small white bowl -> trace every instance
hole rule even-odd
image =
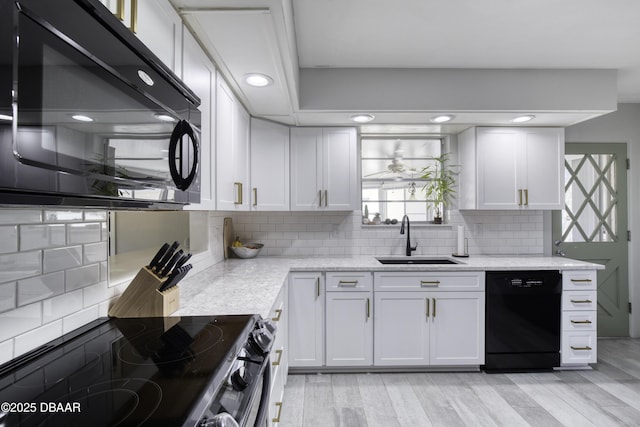
[[[240,258],[247,259],[256,257],[264,245],[260,243],[247,243],[240,247],[230,247],[233,252],[236,256]]]

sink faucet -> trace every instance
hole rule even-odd
[[[407,229],[406,254],[406,256],[411,256],[411,252],[416,251],[417,247],[417,243],[416,241],[416,246],[411,247],[410,240],[410,223],[408,215],[404,215],[401,223],[400,234],[404,235],[405,233],[405,221],[406,219]]]

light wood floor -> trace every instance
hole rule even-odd
[[[285,391],[281,425],[288,427],[313,426],[364,426],[373,427],[414,426],[545,426],[640,426],[640,339],[601,339],[598,343],[599,363],[590,371],[562,371],[528,374],[486,374],[482,372],[465,373],[335,374],[289,375]]]

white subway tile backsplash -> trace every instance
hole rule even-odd
[[[102,282],[95,285],[90,286],[83,288],[84,307],[89,307],[94,305],[98,305],[109,298],[109,290],[106,282]]]
[[[38,347],[44,343],[48,342],[62,335],[62,321],[58,319],[58,321],[50,323],[18,336],[16,336],[14,352],[16,357]]]
[[[65,290],[68,292],[81,288],[92,285],[100,281],[100,265],[96,263],[72,269],[66,270]]]
[[[92,321],[97,319],[100,315],[100,311],[99,306],[96,305],[80,311],[78,311],[68,316],[63,319],[63,333],[67,333],[72,331]]]
[[[0,255],[0,283],[16,280],[41,274],[42,270],[41,255],[40,251],[36,251],[32,252],[24,252],[4,255]]]
[[[36,225],[20,225],[20,250],[25,250],[40,249],[64,246],[65,244],[65,225],[61,224],[40,224]]]
[[[16,308],[16,282],[10,282],[8,283],[0,285],[0,313],[9,310]]]
[[[64,271],[52,273],[18,281],[18,305],[21,306],[58,295],[63,293],[65,289],[64,282]]]
[[[84,264],[96,263],[108,260],[107,259],[107,242],[98,242],[84,245]]]
[[[42,323],[42,309],[40,303],[35,303],[0,314],[0,324],[3,326],[0,329],[0,342],[7,340],[30,330],[40,326]]]
[[[47,222],[73,222],[71,221],[79,222],[83,220],[83,210],[48,210],[44,212],[44,221]]]
[[[13,339],[10,339],[3,342],[0,342],[0,364],[6,363],[7,362],[14,358],[14,354],[13,356],[14,343]]]
[[[77,223],[67,225],[67,237],[69,245],[77,244],[101,242],[101,223]]]
[[[44,272],[46,273],[63,270],[80,266],[82,265],[82,246],[72,246],[68,247],[64,247],[52,249],[43,250],[43,256]]]
[[[39,210],[6,209],[5,209],[1,209],[0,212],[0,224],[8,224],[13,225],[18,224],[37,223],[42,221],[42,212]]]
[[[62,318],[80,310],[83,309],[83,294],[82,290],[78,290],[66,293],[49,299],[42,302],[42,315],[44,323],[48,323]]]
[[[16,252],[18,249],[18,235],[17,226],[13,225],[9,226],[0,226],[0,253],[5,253]]]

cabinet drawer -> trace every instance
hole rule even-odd
[[[422,290],[457,291],[483,291],[485,287],[485,277],[484,273],[476,272],[426,272],[422,273],[406,272],[376,272],[374,275],[374,287],[375,291],[411,291]]]
[[[597,283],[597,272],[594,270],[587,270],[583,271],[563,271],[562,276],[563,290],[595,290]]]
[[[597,291],[593,290],[588,291],[565,291],[562,295],[562,310],[596,310],[597,298]]]
[[[573,332],[562,332],[561,355],[561,364],[575,364],[596,363],[597,355],[597,346],[596,331],[588,331],[580,332],[577,331]]]
[[[373,283],[372,274],[369,272],[326,272],[326,292],[341,291],[371,291],[373,288]]]
[[[597,312],[595,311],[566,311],[562,312],[562,331],[595,331],[597,324]]]

